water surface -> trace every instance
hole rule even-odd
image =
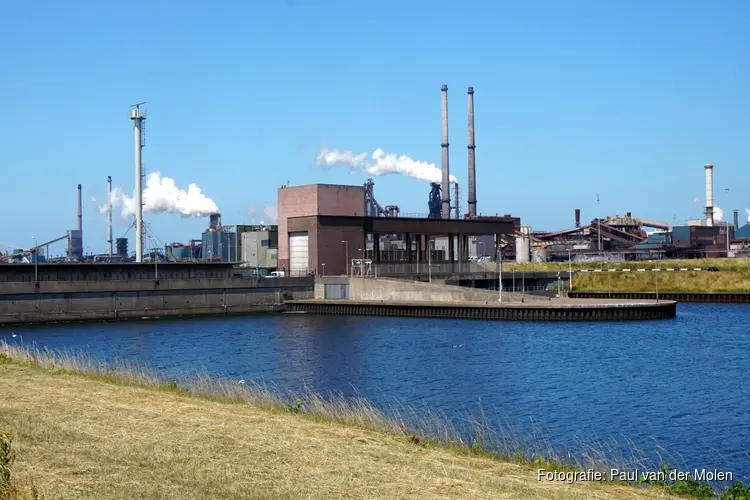
[[[51,348],[83,349],[93,354],[142,361],[159,371],[180,372],[198,369],[214,374],[272,383],[285,390],[340,391],[349,396],[356,393],[381,404],[394,397],[414,405],[426,404],[458,420],[469,410],[476,411],[479,404],[493,418],[503,418],[527,433],[533,425],[543,430],[554,445],[572,445],[579,439],[587,443],[598,439],[628,440],[647,451],[662,447],[689,469],[714,467],[735,473],[735,479],[750,479],[750,387],[745,376],[750,369],[750,304],[679,304],[676,319],[642,322],[505,322],[403,318],[322,316],[295,314],[14,327],[0,328],[0,337],[10,342],[34,343]]]

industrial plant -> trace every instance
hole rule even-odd
[[[163,244],[154,235],[150,249],[143,245],[149,230],[143,219],[143,173],[142,152],[145,145],[145,113],[142,102],[133,105],[128,117],[133,123],[135,186],[133,224],[135,234],[134,249],[130,250],[128,238],[112,238],[112,176],[107,176],[107,217],[106,254],[85,256],[80,183],[77,187],[77,226],[61,235],[28,248],[12,248],[0,254],[0,262],[15,263],[64,262],[68,263],[103,262],[224,262],[260,276],[275,275],[408,274],[421,278],[435,268],[452,274],[474,271],[482,261],[514,260],[518,262],[567,260],[576,261],[617,261],[671,258],[733,257],[750,255],[750,225],[739,227],[738,210],[734,210],[734,223],[718,219],[713,199],[713,164],[705,164],[705,217],[679,226],[630,214],[588,217],[583,223],[580,209],[571,207],[571,228],[554,231],[536,231],[511,214],[488,216],[477,214],[474,118],[474,87],[467,88],[468,123],[466,212],[461,214],[459,182],[450,173],[447,84],[441,86],[441,167],[439,171],[432,165],[424,200],[425,213],[404,214],[397,204],[381,204],[375,196],[375,182],[370,177],[361,185],[316,184],[301,186],[281,186],[277,192],[278,225],[224,225],[215,205],[205,214],[209,223],[199,238]],[[66,240],[65,256],[50,258],[49,246]],[[349,158],[350,164],[360,160]]]

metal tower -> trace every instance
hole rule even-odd
[[[143,177],[141,156],[142,149],[145,145],[145,127],[146,112],[140,109],[140,105],[145,104],[145,101],[131,105],[130,119],[133,120],[134,126],[135,177],[135,206],[136,228],[136,262],[140,263],[143,262],[143,247],[142,184]]]

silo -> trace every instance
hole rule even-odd
[[[529,262],[531,257],[531,246],[530,242],[531,226],[521,226],[520,231],[521,235],[516,237],[516,262]]]
[[[532,256],[532,262],[546,262],[548,259],[548,251],[546,247],[537,247],[533,249]]]

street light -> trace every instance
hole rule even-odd
[[[498,285],[499,297],[498,299],[499,303],[502,303],[502,244],[500,240],[498,243]]]
[[[325,263],[322,263],[322,276],[325,276]]]
[[[433,241],[430,235],[428,242],[428,279],[431,284],[431,256],[434,249],[434,239]]]
[[[34,260],[34,267],[35,283],[38,282],[38,253],[37,242],[35,237],[31,237],[34,241],[34,247],[32,250],[32,257]]]
[[[571,255],[571,251],[572,250],[568,249],[569,263],[569,292],[572,291],[572,272]]]
[[[346,259],[345,263],[346,265],[346,274],[348,277],[349,273],[349,266],[348,247],[348,242],[343,240],[341,242],[345,244],[346,252]]]

